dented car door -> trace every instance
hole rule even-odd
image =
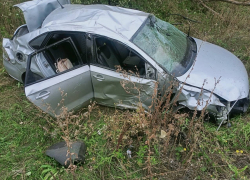
[[[83,63],[80,59],[79,54],[72,41],[70,37],[61,41],[39,50],[30,55],[28,61],[26,78],[25,83],[25,93],[28,99],[38,107],[44,111],[49,113],[53,116],[57,115],[61,113],[61,107],[63,106],[67,107],[68,111],[76,109],[88,104],[93,97],[93,92],[91,80],[90,75],[90,69],[88,65]],[[39,60],[39,58],[46,57],[57,48],[63,46],[63,42],[65,47],[70,48],[72,47],[72,50],[71,50],[69,49],[71,57],[68,61],[71,61],[72,66],[67,70],[60,72],[56,69],[51,62],[49,62],[50,59],[44,59],[41,61],[48,61],[48,64],[45,66],[50,66],[55,71],[51,75],[46,77],[40,70],[38,63],[34,62]],[[72,56],[72,51],[77,55],[76,56]],[[39,54],[43,54],[45,56],[39,56]],[[53,51],[49,52],[52,47]]]
[[[90,65],[92,83],[93,83],[95,101],[100,104],[108,106],[123,108],[131,108],[133,109],[138,108],[139,101],[143,107],[148,110],[152,103],[152,98],[154,94],[154,90],[156,85],[156,81],[149,79],[142,78],[130,75],[123,75],[122,73],[114,71],[93,65]]]
[[[152,104],[152,98],[157,91],[155,91],[156,85],[156,71],[153,67],[151,72],[149,70],[152,66],[147,63],[142,56],[128,46],[120,42],[113,39],[101,36],[95,36],[93,39],[90,35],[88,39],[89,43],[88,45],[93,55],[92,61],[90,63],[91,78],[93,86],[94,93],[94,97],[96,102],[103,105],[121,108],[131,108],[133,109],[138,108],[138,103],[145,109],[149,110]]]

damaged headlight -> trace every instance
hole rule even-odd
[[[179,98],[178,96],[178,100],[179,104],[181,104],[187,107],[192,110],[196,109],[197,107],[197,110],[202,110],[206,107],[208,111],[216,113],[218,112],[217,106],[221,107],[225,107],[225,105],[224,104],[220,102],[219,98],[215,95],[208,91],[204,90],[201,91],[201,89],[193,87],[188,86],[184,86],[182,90],[181,91]]]

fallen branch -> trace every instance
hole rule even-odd
[[[245,2],[231,0],[207,0],[210,1],[219,1],[233,4],[238,5],[246,6],[250,6],[250,1],[246,1],[248,2],[244,1]]]
[[[199,0],[202,5],[213,13],[218,16],[222,19],[225,20],[224,17],[220,16],[222,15],[220,14],[212,9],[213,8],[208,7],[203,1],[204,0]]]
[[[127,123],[123,126],[123,127],[122,131],[118,139],[118,141],[116,149],[118,152],[119,147],[122,142],[123,137],[126,132],[128,129],[130,125]]]

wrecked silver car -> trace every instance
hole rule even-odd
[[[69,0],[60,0],[60,4],[55,0],[35,0],[15,5],[23,11],[26,23],[17,29],[12,39],[3,38],[3,45],[4,49],[3,58],[4,65],[7,71],[13,78],[25,83],[25,93],[28,99],[43,110],[48,111],[47,103],[54,110],[52,114],[59,113],[58,105],[63,98],[64,104],[70,111],[88,104],[91,99],[102,105],[124,108],[135,108],[139,97],[126,92],[120,82],[124,80],[128,80],[140,86],[143,90],[141,100],[144,108],[148,108],[152,102],[152,98],[157,82],[159,91],[168,87],[173,80],[178,81],[179,85],[173,92],[180,92],[177,98],[178,104],[193,110],[197,107],[198,110],[202,110],[207,102],[207,111],[213,114],[221,121],[226,120],[229,112],[246,112],[249,102],[249,84],[247,72],[242,62],[230,52],[216,45],[193,38],[180,31],[172,25],[150,14],[135,10],[104,5],[71,5]],[[129,78],[116,71],[116,65],[129,72],[133,72]],[[215,81],[219,78],[220,82],[215,86]],[[204,89],[200,95],[201,89]]]

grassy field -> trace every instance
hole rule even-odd
[[[82,140],[86,143],[87,147],[86,161],[84,165],[79,165],[75,171],[67,171],[55,161],[44,154],[45,150],[51,145],[62,140],[63,134],[56,121],[47,115],[41,112],[25,97],[23,84],[20,83],[8,76],[2,64],[2,57],[0,63],[0,173],[0,179],[53,179],[52,174],[54,174],[54,179],[246,179],[250,179],[250,112],[232,119],[233,126],[229,128],[223,127],[217,132],[217,125],[212,122],[201,122],[197,119],[191,119],[183,114],[170,117],[173,121],[165,126],[147,124],[148,116],[139,109],[134,112],[121,110],[93,105],[90,113],[86,108],[79,111],[77,117],[72,119],[73,122],[78,122],[81,126],[72,125],[71,138]],[[141,10],[152,13],[161,18],[172,23],[184,23],[176,27],[187,33],[189,27],[188,22],[178,17],[167,15],[171,13],[177,13],[201,22],[191,25],[191,36],[205,40],[221,46],[232,52],[241,59],[250,74],[250,29],[249,25],[250,19],[250,7],[245,7],[219,2],[213,2],[201,4],[199,0],[158,0],[154,1],[144,0],[119,0],[111,1],[112,4]],[[26,0],[9,0],[0,3],[0,37],[11,37],[17,27],[24,23],[22,15],[17,9],[11,6]],[[158,138],[162,129],[173,131],[164,138]],[[126,155],[128,145],[132,145],[132,158],[128,159]],[[109,3],[105,0],[97,1],[85,0],[83,4],[98,3]],[[183,138],[173,132],[186,132],[189,138]],[[74,3],[83,3],[79,0],[73,0]],[[141,127],[142,122],[148,126]]]

